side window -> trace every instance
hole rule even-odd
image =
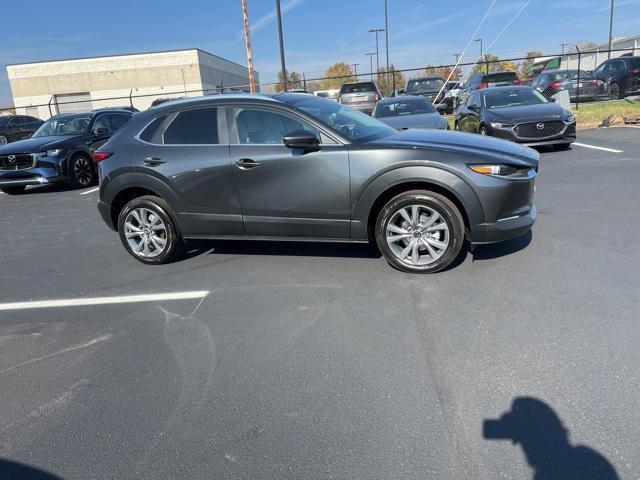
[[[160,133],[158,130],[167,117],[166,115],[156,118],[141,132],[139,136],[140,140],[151,143],[161,143]]]
[[[116,131],[129,121],[130,117],[129,115],[121,114],[111,114],[110,116],[109,114],[109,119],[112,131]]]
[[[470,106],[475,106],[479,107],[480,105],[479,98],[479,94],[475,93],[474,94],[470,96],[468,104]]]
[[[283,113],[265,109],[261,109],[253,107],[245,108],[236,107],[234,110],[234,116],[240,144],[283,144],[282,140],[284,136],[296,130],[306,130],[320,137],[319,133],[316,129],[297,119],[292,116]]]
[[[202,108],[200,109],[186,110],[179,113],[170,124],[165,131],[163,136],[164,144],[201,145],[219,144],[217,112],[217,108]]]
[[[109,115],[103,114],[98,116],[97,116],[92,127],[92,133],[97,134],[100,130],[105,131],[112,131],[109,121],[108,116]]]

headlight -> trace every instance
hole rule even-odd
[[[575,122],[576,119],[574,115],[569,115],[565,120],[566,123],[571,123]]]
[[[47,156],[54,157],[61,155],[63,153],[63,149],[59,148],[60,149],[55,149],[47,150],[46,153]]]
[[[480,174],[489,175],[495,175],[500,176],[511,175],[517,172],[519,170],[514,167],[506,165],[469,165],[468,167],[475,172]]]
[[[497,122],[491,122],[490,125],[494,128],[504,129],[508,129],[512,127],[512,125],[510,124],[501,123]]]

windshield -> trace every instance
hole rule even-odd
[[[484,107],[489,108],[498,108],[539,104],[548,103],[545,97],[536,90],[525,88],[521,88],[519,89],[507,89],[484,93],[482,97],[483,101]]]
[[[377,105],[375,112],[375,117],[377,118],[423,114],[436,113],[436,110],[430,102],[423,98],[413,98],[411,99],[400,99],[392,101],[386,101]]]
[[[348,84],[344,84],[341,88],[340,93],[343,94],[357,93],[368,92],[373,92],[377,91],[375,85],[371,82],[362,82],[364,83]]]
[[[396,133],[394,129],[371,117],[348,106],[332,101],[315,97],[309,97],[307,98],[297,99],[286,101],[291,105],[305,112],[305,113],[339,133],[344,137],[353,142],[363,142],[387,136]]]
[[[423,91],[428,90],[438,90],[443,87],[444,83],[443,79],[437,78],[430,79],[418,79],[409,81],[407,87],[407,92]]]
[[[578,79],[578,70],[565,70],[567,71],[562,71],[554,74],[554,79],[558,81],[562,80],[571,79]],[[580,71],[580,79],[592,79],[592,74],[584,71]]]
[[[32,136],[33,137],[58,136],[79,135],[87,134],[91,118],[86,115],[66,115],[62,116],[56,116],[51,118],[41,125],[38,129]]]

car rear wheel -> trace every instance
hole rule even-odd
[[[454,204],[447,197],[425,190],[415,190],[401,193],[390,200],[379,213],[375,230],[376,241],[382,253],[390,264],[401,271],[419,273],[433,273],[443,270],[456,259],[462,248],[464,239],[464,224],[461,214]]]
[[[143,196],[134,199],[127,203],[120,213],[118,220],[118,230],[121,241],[128,253],[141,262],[147,264],[161,264],[169,262],[176,254],[181,244],[181,240],[177,226],[169,212],[169,207],[165,201],[158,197],[152,196]]]
[[[96,176],[93,161],[84,155],[76,155],[71,159],[69,167],[69,182],[72,188],[80,189],[81,188],[85,188],[92,185],[95,181]]]
[[[620,99],[620,88],[618,84],[614,83],[610,85],[609,90],[609,97],[611,100],[615,100]]]
[[[0,146],[8,144],[8,138],[6,136],[2,135],[0,135]]]
[[[0,190],[10,195],[17,195],[21,194],[25,191],[26,187],[27,186],[8,186],[6,187],[1,187]]]

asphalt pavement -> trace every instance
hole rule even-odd
[[[0,195],[0,449],[0,478],[125,479],[468,479],[525,478],[640,479],[640,233],[640,128],[618,128],[578,132],[580,145],[562,153],[543,149],[536,198],[540,217],[531,234],[508,243],[476,248],[449,270],[425,277],[392,270],[373,246],[252,242],[197,242],[180,262],[155,267],[144,266],[125,253],[116,235],[101,222],[96,209],[97,192],[37,187],[20,196]],[[91,299],[88,305],[58,306],[53,299]],[[20,309],[7,304],[42,300],[41,308]],[[147,300],[123,303],[129,295],[155,295]]]

